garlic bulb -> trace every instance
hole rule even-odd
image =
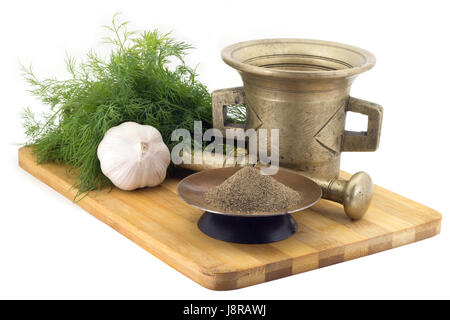
[[[170,153],[168,147],[164,144],[160,132],[152,126],[143,125],[133,122],[126,122],[109,129],[105,134],[103,139],[99,145],[97,151],[97,155],[100,162],[102,172],[110,179],[115,186],[123,190],[133,190],[139,188],[156,186],[163,182],[166,176],[167,168],[170,162]]]

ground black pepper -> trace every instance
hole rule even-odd
[[[209,190],[205,194],[205,198],[208,203],[226,212],[232,211],[247,214],[268,214],[295,206],[300,200],[300,194],[296,191],[279,182],[269,175],[262,175],[258,169],[249,166],[241,169],[234,174],[219,185]]]

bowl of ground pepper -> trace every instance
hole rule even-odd
[[[180,197],[190,205],[205,211],[198,222],[199,229],[209,236],[220,240],[241,243],[264,243],[282,240],[296,232],[298,227],[291,213],[300,211],[312,206],[321,198],[322,192],[320,187],[313,181],[301,175],[280,168],[275,175],[263,175],[258,168],[247,166],[242,168],[234,167],[206,170],[191,175],[182,180],[177,187],[177,191]]]

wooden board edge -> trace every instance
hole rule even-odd
[[[226,273],[218,274],[210,274],[214,279],[214,287],[209,289],[218,290],[223,290],[240,289],[249,286],[271,281],[289,276],[298,274],[330,266],[336,264],[360,258],[396,248],[405,245],[421,241],[430,238],[439,234],[441,226],[441,217],[425,223],[408,229],[413,229],[415,237],[408,241],[404,242],[400,245],[394,246],[392,242],[392,237],[395,233],[394,231],[389,238],[384,235],[355,243],[356,246],[365,247],[365,250],[359,250],[358,253],[347,256],[343,254],[331,257],[327,259],[327,263],[323,263],[318,265],[307,265],[299,271],[290,270],[279,270],[273,273],[276,275],[268,277],[266,272],[262,278],[256,279],[250,276],[256,269],[247,270],[244,274],[235,273],[239,278],[234,283],[228,279]],[[342,244],[341,249],[337,248],[333,248],[334,251],[346,251],[349,247]],[[390,239],[386,241],[379,242],[378,239]],[[309,255],[314,257],[318,253],[313,253]],[[292,258],[291,267],[296,258]],[[307,256],[302,258],[303,260],[307,259]],[[372,245],[376,242],[376,246]],[[228,276],[232,276],[230,272]]]

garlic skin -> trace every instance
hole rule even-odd
[[[154,127],[147,125],[143,125],[133,122],[125,122],[117,126],[110,128],[105,134],[97,149],[97,155],[100,162],[102,172],[108,177],[115,186],[123,190],[134,190],[138,188],[157,186],[163,182],[166,176],[166,172],[170,162],[170,153],[168,148],[164,143],[160,132]]]

